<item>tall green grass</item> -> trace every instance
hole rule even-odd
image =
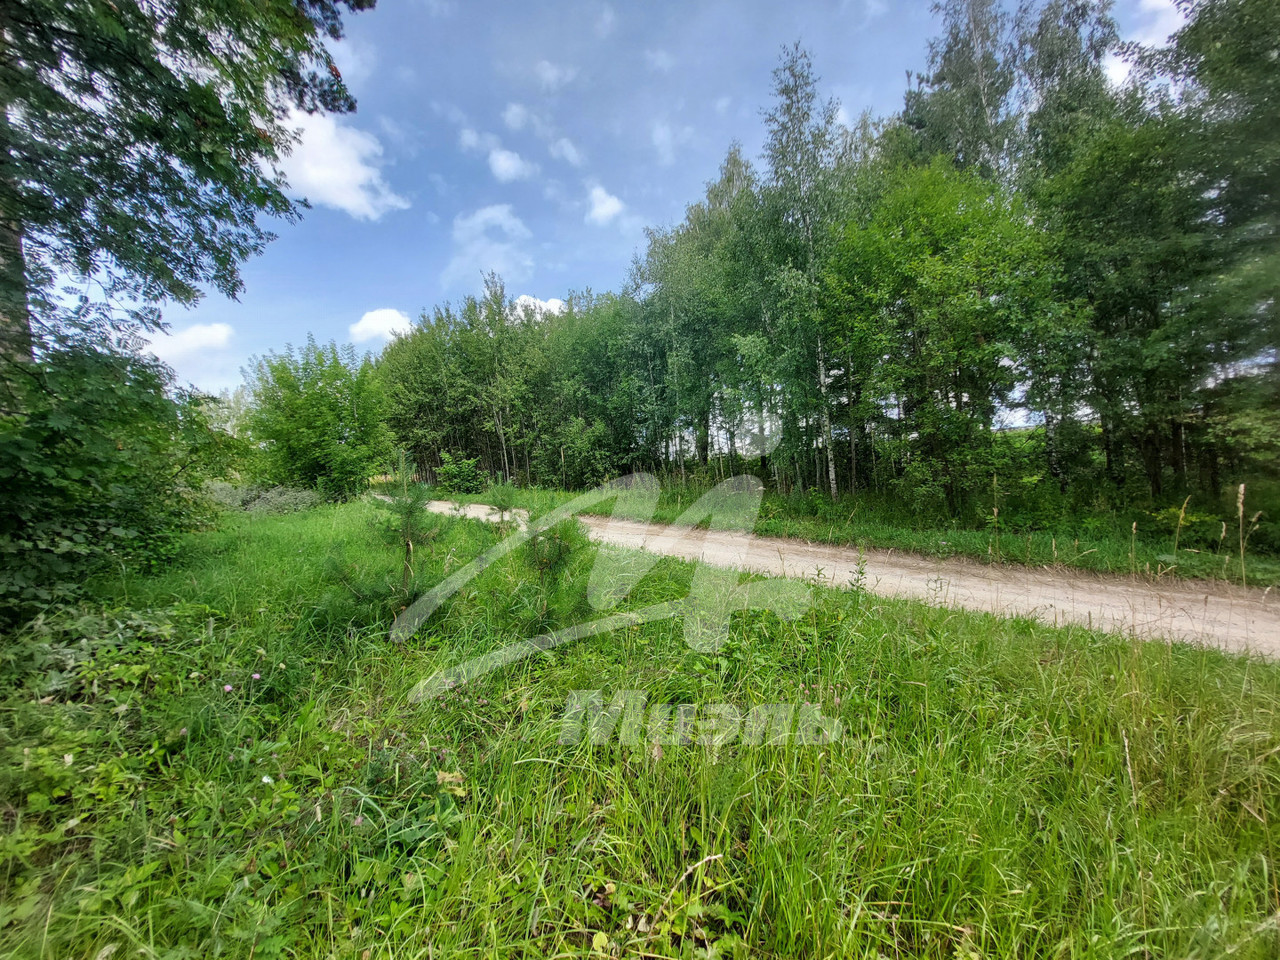
[[[184,563],[161,575],[102,583],[97,607],[59,613],[7,640],[0,682],[0,798],[6,814],[0,854],[0,953],[21,958],[196,957],[772,957],[1275,957],[1280,951],[1276,823],[1280,810],[1280,666],[1182,644],[1163,645],[815,588],[812,607],[792,622],[756,612],[736,618],[727,644],[711,654],[689,650],[678,622],[659,622],[579,641],[415,706],[408,692],[433,671],[518,639],[591,617],[584,590],[595,548],[570,531],[565,561],[547,568],[538,549],[516,550],[450,600],[410,644],[394,645],[386,633],[400,600],[401,555],[378,534],[381,512],[362,503],[279,517],[227,517],[220,530],[191,537]],[[815,703],[846,726],[845,737],[828,745],[560,744],[561,718],[571,690],[645,690],[651,703]],[[415,555],[417,588],[435,582],[496,542],[501,532],[472,521],[441,519],[436,537]],[[664,558],[636,589],[635,607],[682,595],[693,568]]]

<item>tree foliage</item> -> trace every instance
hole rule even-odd
[[[253,400],[246,426],[257,453],[254,472],[268,483],[316,489],[331,500],[347,499],[365,490],[371,477],[389,466],[391,449],[384,417],[384,395],[371,361],[357,357],[351,347],[339,348],[333,344],[321,345],[309,338],[305,346],[255,359],[246,374]]]
[[[7,415],[0,436],[0,483],[6,492],[0,512],[0,619],[29,614],[49,603],[75,597],[87,577],[108,564],[155,563],[172,554],[179,535],[202,516],[196,496],[201,477],[220,468],[230,452],[231,437],[209,430],[200,398],[174,390],[168,371],[157,363],[125,354],[83,349],[50,351],[42,360],[38,375],[21,384],[23,413]]]
[[[299,205],[285,195],[274,165],[291,146],[290,111],[349,111],[355,106],[323,41],[342,37],[341,9],[370,9],[376,0],[114,0],[8,0],[0,10],[0,346],[6,360],[30,357],[34,340],[52,333],[59,319],[100,330],[114,320],[113,300],[140,303],[125,319],[154,327],[160,301],[192,303],[206,284],[230,296],[240,290],[239,262],[260,250],[271,235],[257,222],[260,215],[293,218]],[[58,308],[57,281],[69,277],[100,284],[104,296],[68,313]]]
[[[573,298],[564,315],[520,315],[494,280],[483,298],[440,308],[419,329],[389,346],[379,363],[390,396],[392,429],[428,476],[443,454],[473,457],[494,476],[575,487],[636,468],[706,479],[745,467],[784,491],[876,491],[941,515],[970,519],[992,508],[1009,473],[1061,509],[1215,496],[1228,484],[1262,470],[1276,435],[1275,207],[1275,5],[1256,0],[1206,0],[1184,4],[1190,22],[1164,50],[1120,46],[1109,0],[1028,0],[1015,9],[996,0],[948,0],[938,6],[943,29],[897,115],[841,127],[805,50],[784,47],[774,81],[759,172],[735,144],[706,192],[677,223],[652,230],[623,296]],[[1133,66],[1129,81],[1114,84],[1105,69],[1114,55]]]

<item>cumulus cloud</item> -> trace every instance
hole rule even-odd
[[[1186,18],[1172,0],[1140,0],[1138,7],[1139,24],[1128,39],[1147,46],[1164,46],[1168,44],[1170,36],[1185,24]],[[1121,86],[1129,79],[1133,65],[1112,52],[1105,58],[1103,66],[1110,81],[1117,86]]]
[[[889,8],[888,0],[865,0],[865,17],[867,22],[877,19],[887,13]]]
[[[409,208],[409,202],[394,192],[382,177],[381,167],[383,148],[377,137],[341,122],[332,115],[296,113],[288,121],[299,131],[300,140],[280,164],[292,190],[316,204],[344,211],[357,219],[376,220],[389,211]]]
[[[555,64],[547,60],[540,60],[533,66],[534,73],[544,92],[554,93],[569,83],[577,74],[577,69],[571,66]]]
[[[348,83],[357,82],[368,78],[372,73],[377,57],[375,49],[363,42],[349,37],[332,44],[329,48],[343,79]]]
[[[530,113],[527,107],[519,103],[509,103],[504,110],[502,116],[504,123],[510,130],[517,131],[523,129],[530,119]]]
[[[229,352],[235,334],[232,325],[220,323],[198,323],[173,332],[159,335],[147,345],[149,352],[174,369],[177,374],[204,390],[215,391],[232,386],[239,382],[239,360]]]
[[[605,3],[602,7],[595,21],[595,33],[598,39],[605,39],[613,33],[616,25],[616,14],[612,7]]]
[[[1172,34],[1182,27],[1186,19],[1173,0],[1140,0],[1138,6],[1143,23],[1136,32],[1134,39],[1148,45],[1165,45]]]
[[[582,166],[583,158],[580,152],[572,142],[567,138],[562,137],[550,144],[549,151],[552,157],[562,160],[575,167]]]
[[[228,346],[234,334],[234,330],[229,324],[223,323],[201,324],[197,323],[182,330],[162,335],[149,345],[151,352],[161,360],[173,365],[185,360],[196,358],[208,351],[222,349]]]
[[[459,145],[462,150],[491,151],[499,148],[500,143],[497,137],[488,133],[481,133],[470,127],[463,127],[459,133]]]
[[[602,226],[608,224],[624,212],[626,208],[624,202],[610,193],[597,183],[589,187],[588,200],[590,206],[585,218],[586,222]]]
[[[399,310],[391,308],[381,308],[365,312],[360,319],[349,327],[349,333],[354,343],[363,343],[378,339],[389,341],[397,335],[405,333],[412,329],[412,321],[406,314]]]
[[[566,308],[566,302],[559,298],[552,298],[544,300],[526,294],[515,298],[513,305],[513,312],[519,314],[530,311],[539,316],[549,314],[561,314]]]
[[[677,146],[686,142],[692,137],[693,131],[690,127],[674,128],[665,120],[661,120],[654,123],[651,135],[651,140],[658,154],[659,162],[665,166],[673,165],[676,159],[675,154]]]
[[[668,52],[661,49],[655,50],[645,50],[644,55],[647,63],[650,69],[656,72],[667,73],[671,71],[675,64],[675,58]]]
[[[490,169],[497,180],[504,183],[519,180],[527,179],[537,173],[538,167],[534,164],[525,160],[516,152],[500,148],[490,151],[488,159]]]
[[[509,282],[522,282],[532,274],[533,259],[525,248],[525,242],[533,236],[508,203],[483,207],[470,214],[456,217],[453,224],[454,255],[440,277],[442,285],[448,288],[469,284],[478,284],[483,273],[494,270]]]
[[[554,135],[554,128],[548,119],[523,104],[514,102],[507,105],[502,114],[503,123],[510,130],[518,132],[528,128],[537,136],[543,139],[548,139]]]

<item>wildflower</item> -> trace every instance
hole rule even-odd
[[[184,727],[180,731],[180,736],[184,737],[188,736],[188,728]]]
[[[257,673],[253,673],[252,675],[252,679],[255,680],[259,680],[261,675]]]
[[[261,779],[264,784],[273,784],[273,778],[268,775],[264,775]]]
[[[353,821],[353,825],[357,827],[361,826],[363,823],[363,818],[361,815],[357,815]]]
[[[233,691],[233,685],[229,684],[224,684],[223,688],[224,692],[228,692],[228,693]]]

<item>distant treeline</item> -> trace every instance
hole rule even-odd
[[[414,331],[389,345],[377,364],[388,393],[387,422],[428,476],[444,454],[476,458],[491,473],[523,482],[577,487],[632,470],[736,469],[762,414],[782,438],[768,458],[750,463],[782,488],[819,488],[833,495],[875,485],[954,511],[1003,472],[1028,473],[1061,492],[1104,485],[1163,498],[1187,489],[1214,493],[1235,477],[1270,469],[1280,436],[1276,357],[1277,203],[1280,173],[1279,5],[1269,0],[1217,0],[1191,5],[1189,22],[1164,51],[1121,47],[1106,2],[1051,0],[1009,11],[993,0],[948,0],[943,34],[930,43],[927,71],[911,79],[900,114],[843,127],[801,48],[788,49],[776,70],[761,169],[732,145],[715,180],[677,226],[649,231],[648,248],[621,294],[572,296],[561,315],[516,309],[495,277],[484,296],[437,308]],[[1123,85],[1107,79],[1118,63],[1129,71]],[[1031,425],[1015,442],[1000,430]],[[1031,448],[1038,463],[1009,463]]]

